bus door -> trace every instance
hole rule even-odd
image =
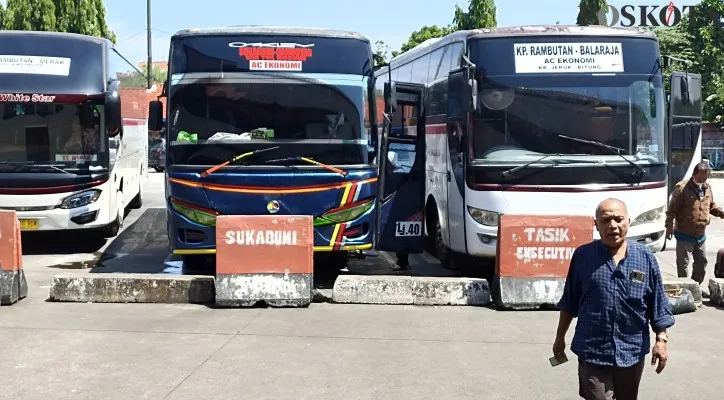
[[[699,146],[702,124],[701,75],[683,72],[672,72],[670,84],[668,127],[667,137],[668,141],[668,196],[672,193],[675,185],[680,181],[689,177],[695,164],[701,162],[701,150]]]
[[[378,162],[379,169],[377,219],[377,230],[375,238],[375,248],[382,251],[419,253],[423,251],[423,238],[425,179],[425,118],[423,94],[425,86],[417,84],[394,82],[385,84],[385,115],[383,128],[381,133]]]

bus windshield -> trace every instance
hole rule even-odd
[[[483,39],[471,42],[473,61],[479,68],[479,108],[474,117],[472,143],[474,162],[483,164],[520,163],[548,154],[593,156],[611,163],[625,163],[620,154],[637,162],[661,163],[665,161],[665,103],[656,42],[649,39],[538,37],[530,38]],[[492,53],[497,57],[484,57]]]
[[[102,105],[88,102],[79,104],[73,103],[59,103],[37,104],[22,102],[2,102],[0,108],[0,173],[19,169],[23,172],[44,171],[43,168],[60,168],[64,170],[71,170],[75,173],[84,170],[93,172],[107,168],[108,158],[106,141],[102,124]]]
[[[169,100],[171,106],[169,138],[175,163],[188,164],[202,164],[219,162],[202,147],[212,145],[223,146],[239,153],[250,151],[273,144],[282,147],[281,152],[275,152],[273,157],[278,158],[281,154],[307,156],[315,155],[316,160],[330,164],[360,164],[366,162],[366,151],[367,139],[362,135],[360,110],[363,98],[363,88],[358,86],[335,86],[300,82],[293,80],[263,79],[239,80],[180,84],[173,88]],[[359,98],[359,104],[355,104],[350,98]],[[257,158],[249,161],[261,161]]]

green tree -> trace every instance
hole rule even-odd
[[[580,26],[596,25],[600,25],[598,14],[601,10],[607,8],[608,5],[606,0],[580,0],[579,8],[579,12],[577,17],[576,24]],[[604,13],[604,24],[606,21],[606,17]]]
[[[96,18],[96,25],[97,33],[93,33],[93,35],[103,37],[108,39],[114,43],[118,40],[115,34],[107,23],[106,18],[106,11],[105,6],[103,0],[92,0],[92,2],[96,12],[95,16]]]
[[[669,55],[691,61],[691,65],[684,65],[674,61],[664,70],[665,83],[668,88],[671,70],[683,70],[702,75],[702,96],[704,100],[703,119],[724,128],[724,120],[720,117],[724,112],[724,28],[717,23],[713,23],[710,11],[719,15],[724,15],[724,4],[716,0],[703,0],[698,4],[692,19],[688,15],[684,16],[678,25],[670,28],[664,27],[655,29],[662,55]]]
[[[2,31],[5,18],[5,9],[2,3],[0,3],[0,31],[1,29]]]
[[[674,27],[660,27],[653,30],[656,35],[659,42],[660,52],[662,56],[671,56],[682,59],[690,60],[695,63],[696,57],[692,49],[692,44],[693,38],[686,30],[685,22]],[[682,66],[677,64],[670,64],[663,70],[665,89],[669,91],[669,82],[672,70],[681,70]],[[694,68],[699,69],[695,65]]]
[[[124,73],[119,73],[117,76],[122,86],[127,87],[146,87],[147,83],[145,67],[144,66],[142,74],[135,70]],[[151,78],[154,83],[163,83],[166,79],[166,70],[162,69],[155,65],[153,65],[151,71]]]
[[[115,43],[116,37],[108,25],[105,19],[106,10],[102,0],[8,0],[3,23],[0,28],[7,29],[68,32],[108,38]]]
[[[454,13],[453,24],[456,30],[466,30],[484,28],[492,28],[497,27],[496,7],[494,0],[469,0],[468,5],[468,10],[466,11],[456,5]]]
[[[61,32],[73,32],[75,28],[75,22],[77,18],[76,11],[78,7],[77,4],[81,4],[81,0],[76,1],[72,0],[53,0],[55,7],[56,25],[56,29]]]
[[[375,66],[386,63],[388,60],[390,50],[389,45],[388,47],[383,40],[379,40],[375,42],[375,51],[373,55],[374,61]]]
[[[56,31],[56,25],[55,6],[52,0],[8,0],[6,6],[6,11],[5,20],[3,25],[4,29],[17,30],[52,31]]]
[[[693,72],[701,73],[703,86],[702,90],[704,99],[710,98],[704,104],[704,119],[713,122],[718,122],[720,126],[724,126],[721,117],[716,118],[724,113],[724,28],[719,21],[713,21],[717,15],[724,16],[724,3],[720,0],[702,0],[697,6],[691,20],[687,19],[680,22],[692,39],[691,46],[692,54],[697,56],[692,60],[695,62]]]
[[[399,52],[395,51],[392,52],[392,56],[395,57],[432,38],[437,38],[442,37],[454,31],[451,26],[441,27],[434,25],[428,26],[426,25],[416,31],[412,32],[407,42],[402,45]]]

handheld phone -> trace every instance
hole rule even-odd
[[[568,361],[567,357],[564,353],[563,358],[563,360],[559,360],[555,357],[550,357],[549,360],[551,364],[552,367],[554,367],[562,364]]]

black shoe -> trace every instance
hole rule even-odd
[[[406,265],[395,264],[392,268],[393,271],[398,271],[407,270],[408,268],[408,266]]]

